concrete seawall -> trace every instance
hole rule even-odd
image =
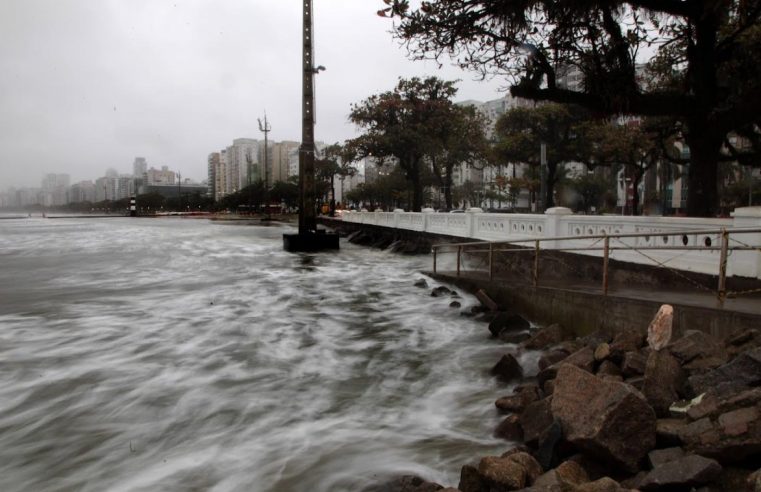
[[[725,300],[722,306],[709,290],[717,281],[710,275],[683,272],[677,275],[663,268],[611,261],[610,290],[606,296],[601,291],[602,266],[601,259],[558,252],[541,253],[540,284],[534,288],[531,281],[532,253],[527,254],[495,255],[495,277],[491,282],[484,271],[463,271],[458,278],[454,271],[424,272],[429,276],[471,292],[482,289],[497,302],[540,324],[558,323],[580,335],[599,330],[614,333],[624,330],[644,330],[661,305],[665,303],[674,305],[674,330],[678,335],[689,329],[701,330],[722,338],[738,330],[761,327],[761,298],[758,294]],[[326,219],[321,222],[360,244],[384,248],[391,246],[399,252],[429,254],[432,244],[461,242],[463,238]],[[755,279],[728,279],[729,289],[742,290],[761,287]],[[464,259],[464,264],[484,262],[476,254]]]

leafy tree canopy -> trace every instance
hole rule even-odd
[[[577,104],[596,112],[608,114],[627,113],[654,116],[674,116],[682,123],[681,131],[690,149],[688,213],[692,215],[711,215],[718,207],[717,180],[718,162],[731,132],[743,132],[759,142],[758,122],[761,111],[761,23],[761,0],[448,0],[422,1],[414,8],[409,0],[382,0],[387,5],[378,14],[397,18],[396,33],[408,46],[413,58],[441,58],[443,54],[453,57],[461,66],[479,71],[484,75],[506,75],[511,82],[513,95],[532,99]],[[582,90],[577,91],[560,84],[569,67],[577,67],[583,75]],[[638,71],[636,61],[649,58],[649,72]]]

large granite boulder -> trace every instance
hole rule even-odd
[[[741,390],[761,385],[761,347],[737,355],[737,356],[731,361],[705,374],[691,376],[687,382],[696,396],[713,388],[721,387],[728,392]]]
[[[565,332],[562,326],[558,324],[553,324],[551,325],[540,329],[528,340],[524,344],[524,348],[534,350],[543,349],[547,347],[561,342],[565,337]]]
[[[703,485],[714,481],[721,473],[722,467],[714,460],[697,455],[690,455],[661,464],[656,467],[643,478],[639,485],[640,489],[644,491],[659,491],[680,490],[691,487]]]
[[[683,363],[687,363],[699,358],[700,359],[713,358],[723,360],[725,363],[727,359],[727,354],[726,350],[720,342],[709,334],[698,330],[688,330],[678,339],[668,346],[668,350]]]
[[[673,402],[679,400],[686,377],[679,361],[667,351],[653,351],[649,354],[646,365],[642,392],[658,417],[669,417],[669,409]]]
[[[625,471],[632,472],[637,471],[639,463],[655,445],[656,429],[656,415],[642,395],[624,383],[603,380],[583,370],[569,364],[561,364],[557,374],[551,406],[552,416],[560,421],[562,427],[564,438],[583,452],[594,456]]]
[[[562,365],[573,365],[590,373],[593,371],[595,362],[594,355],[594,351],[588,347],[583,347],[568,356],[561,361],[548,367],[545,369],[540,371],[537,376],[537,381],[542,387],[546,381],[555,378],[558,370]]]

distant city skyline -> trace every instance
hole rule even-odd
[[[267,113],[273,141],[300,141],[300,8],[298,2],[271,2],[267,0],[231,0],[220,4],[193,0],[56,0],[5,0],[0,5],[0,186],[37,186],[47,173],[69,173],[73,182],[92,178],[111,168],[130,173],[135,156],[145,156],[154,167],[165,165],[199,182],[206,177],[208,153],[238,138],[262,139],[256,121]],[[444,64],[410,61],[389,32],[394,23],[375,14],[381,4],[353,0],[315,0],[316,63],[328,68],[317,77],[316,137],[328,144],[356,136],[357,130],[348,120],[350,105],[376,93],[392,89],[400,77],[435,75],[448,80],[461,79],[457,99],[491,100],[501,96],[506,80],[474,81],[474,75]]]

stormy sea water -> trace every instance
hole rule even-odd
[[[492,403],[502,390],[487,372],[505,348],[488,339],[485,326],[448,307],[452,299],[430,297],[430,290],[413,286],[430,258],[402,256],[343,243],[340,253],[294,254],[283,252],[281,236],[289,226],[246,226],[191,219],[34,219],[0,220],[0,491],[356,491],[402,474],[413,474],[456,487],[461,466],[485,455],[504,452],[511,445],[490,436],[499,420]],[[463,310],[477,302],[463,293]]]

